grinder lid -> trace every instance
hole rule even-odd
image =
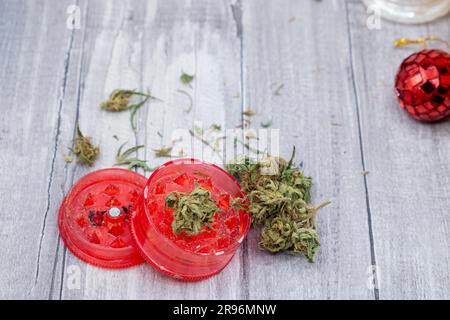
[[[133,241],[130,229],[130,222],[135,213],[135,207],[147,180],[144,176],[130,170],[115,168],[97,170],[88,174],[80,179],[72,188],[63,201],[60,208],[58,222],[61,237],[66,245],[73,254],[85,262],[100,267],[114,269],[130,267],[142,263],[143,259],[133,245]]]

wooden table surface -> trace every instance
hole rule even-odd
[[[360,1],[230,0],[215,1],[135,0],[122,1],[80,0],[75,2],[67,0],[0,0],[0,93],[2,114],[0,118],[0,207],[0,298],[77,299],[133,299],[137,298],[244,299],[421,299],[450,298],[450,122],[428,125],[415,121],[398,108],[393,92],[393,78],[400,62],[417,48],[393,49],[395,38],[434,35],[450,40],[450,17],[429,24],[410,26],[381,21],[381,29],[371,30],[365,25],[369,15]],[[253,230],[226,270],[213,278],[195,283],[181,283],[162,276],[148,265],[117,271],[98,269],[76,259],[63,245],[57,229],[57,214],[60,203],[74,182],[90,171],[112,166],[118,146],[126,140],[147,146],[138,154],[153,166],[161,164],[167,159],[155,158],[152,149],[170,144],[171,133],[178,128],[189,128],[200,121],[206,127],[215,122],[231,129],[242,120],[242,111],[249,109],[258,111],[251,121],[254,128],[271,117],[274,128],[280,129],[281,155],[289,157],[292,146],[296,146],[306,173],[314,177],[313,201],[332,198],[333,203],[319,213],[318,224],[322,245],[314,264],[290,255],[270,255],[258,249],[257,235]],[[128,113],[114,114],[100,110],[98,106],[114,88],[148,89],[165,102],[154,102],[139,111],[136,134],[130,128]],[[64,156],[73,140],[77,124],[101,146],[100,160],[91,168],[65,162]],[[196,76],[191,90],[194,102],[191,113],[183,112],[187,101],[177,93],[181,69]],[[74,28],[66,25],[72,11],[75,18]],[[281,84],[285,84],[278,95],[273,90]],[[373,285],[374,271],[379,283]]]

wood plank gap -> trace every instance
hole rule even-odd
[[[63,251],[62,262],[62,268],[60,276],[60,284],[58,300],[62,300],[62,295],[64,283],[64,277],[65,265],[66,259],[67,249],[64,245]],[[51,296],[48,298],[51,299]],[[53,291],[53,288],[52,289]]]
[[[65,56],[63,74],[60,95],[58,99],[58,105],[59,103],[57,120],[56,133],[54,139],[54,143],[51,167],[47,189],[47,203],[43,221],[41,229],[41,233],[39,243],[37,259],[35,277],[35,284],[36,286],[39,275],[40,269],[40,258],[44,233],[46,226],[46,222],[51,202],[51,189],[52,185],[56,159],[58,147],[58,142],[60,134],[61,118],[61,114],[66,92],[67,81],[73,43],[75,30],[76,29],[72,29],[68,40],[68,44]],[[76,1],[76,5],[78,5],[78,1]]]
[[[82,79],[83,69],[83,64],[85,59],[84,52],[86,37],[86,32],[88,24],[88,5],[89,4],[85,3],[85,8],[83,16],[84,21],[81,42],[81,52],[78,64],[79,65],[77,75],[78,79],[77,86],[77,92],[75,113],[73,134],[72,137],[72,141],[74,141],[76,136],[77,129],[79,117],[79,113],[82,93],[84,86]],[[64,245],[64,248],[62,258],[60,278],[59,294],[58,296],[60,301],[62,298],[62,293],[64,282],[65,263],[66,259],[67,249]],[[49,301],[53,297],[55,274],[61,240],[60,236],[58,235],[59,240],[55,256],[53,272],[51,281],[51,285],[49,295]],[[76,169],[74,169],[71,176],[69,181],[71,186],[73,185]],[[66,162],[65,167],[65,176],[64,185],[67,178],[67,173],[68,165]]]
[[[237,0],[235,4],[230,5],[232,11],[232,15],[235,23],[236,29],[236,35],[239,40],[240,49],[240,97],[241,111],[240,120],[243,125],[244,123],[244,117],[243,113],[245,110],[245,87],[244,83],[245,79],[244,60],[244,48],[243,25],[243,9],[241,0]],[[242,242],[241,253],[242,269],[243,289],[243,293],[242,299],[249,299],[250,295],[249,290],[249,279],[248,272],[249,274],[248,265],[249,265],[248,260],[249,251],[247,238]]]
[[[58,235],[58,241],[55,254],[54,261],[52,269],[52,275],[50,284],[50,288],[48,296],[48,300],[52,300],[54,284],[56,270],[58,259],[58,255],[61,243],[61,239]],[[65,257],[63,255],[63,262]],[[62,268],[63,270],[63,267]]]
[[[350,68],[351,80],[355,102],[357,122],[359,145],[361,160],[362,169],[365,173],[366,169],[366,164],[364,146],[362,135],[362,127],[360,103],[360,98],[357,90],[355,78],[354,64],[353,49],[353,44],[350,24],[349,19],[349,13],[348,4],[349,3],[345,2],[346,19],[349,54],[350,64]],[[371,260],[372,266],[377,266],[376,259],[374,240],[371,209],[369,193],[368,189],[367,176],[363,175],[364,186],[365,190],[365,195],[367,215],[367,221],[368,225],[369,237]],[[375,284],[373,291],[375,300],[379,300],[379,290]]]

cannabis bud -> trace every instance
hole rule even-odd
[[[132,90],[116,89],[110,95],[109,99],[107,101],[100,103],[100,107],[108,111],[121,111],[130,109],[130,98],[135,95],[138,95],[146,97],[149,95]]]
[[[77,133],[73,148],[71,150],[77,157],[79,162],[86,165],[90,166],[94,164],[98,157],[99,153],[99,147],[92,144],[90,136],[85,138],[77,125]]]
[[[137,112],[140,108],[146,104],[149,99],[163,101],[149,94],[133,90],[117,89],[110,94],[110,96],[108,100],[100,104],[101,109],[114,112],[129,110],[131,111],[130,116],[130,121],[133,131],[136,131],[136,127],[135,118]],[[130,99],[134,96],[140,96],[144,98],[140,101],[130,105]]]
[[[278,217],[268,221],[262,230],[260,244],[265,249],[274,253],[287,250],[296,253],[303,253],[309,262],[313,262],[315,254],[320,245],[319,237],[316,231],[311,228],[303,228],[301,222],[296,222],[287,217]]]
[[[303,253],[309,261],[313,260],[315,252],[319,246],[319,237],[315,229],[315,221],[318,210],[331,202],[327,201],[316,207],[310,205],[312,178],[304,175],[300,168],[294,166],[295,147],[289,162],[282,158],[269,156],[258,162],[254,162],[248,157],[243,157],[226,166],[229,173],[236,177],[240,182],[244,192],[246,193],[253,225],[263,225],[260,240],[260,244],[262,248],[274,253],[284,251]]]
[[[174,219],[171,226],[174,233],[179,234],[185,233],[188,235],[196,235],[205,231],[205,227],[212,229],[211,225],[214,221],[214,217],[215,213],[220,211],[211,197],[211,193],[207,190],[197,185],[190,193],[172,192],[166,197],[165,204],[167,208],[174,209],[173,215]]]

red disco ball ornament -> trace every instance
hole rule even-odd
[[[69,250],[80,259],[87,263],[100,267],[114,269],[130,267],[145,262],[133,244],[130,223],[134,215],[137,202],[147,180],[144,176],[129,170],[112,168],[95,171],[81,178],[72,188],[61,204],[58,222],[61,237]]]
[[[401,108],[406,110],[412,116],[416,119],[421,121],[430,122],[438,121],[450,116],[450,54],[440,50],[423,50],[413,54],[403,61],[398,72],[396,77],[395,86]]]

